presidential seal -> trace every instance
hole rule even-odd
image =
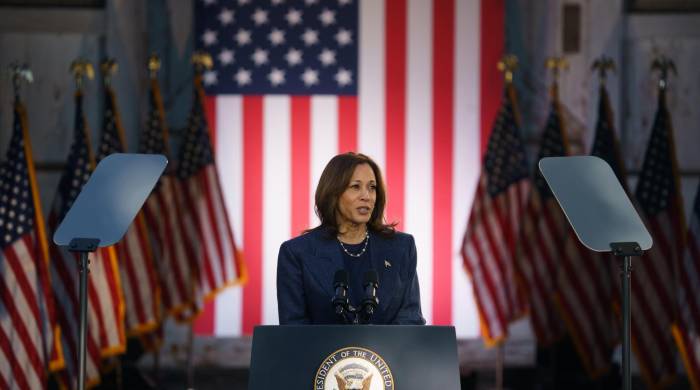
[[[394,390],[394,379],[387,363],[380,355],[368,349],[357,347],[346,347],[332,353],[322,362],[315,376],[313,390]]]

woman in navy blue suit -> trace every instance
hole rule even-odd
[[[394,224],[384,224],[383,217],[386,195],[380,169],[372,159],[362,154],[346,153],[333,157],[323,171],[315,193],[315,209],[321,225],[283,243],[279,250],[277,274],[277,293],[280,324],[336,324],[356,321],[377,324],[426,324],[421,312],[419,286],[416,271],[416,249],[413,236],[395,231]],[[333,281],[338,281],[338,275],[346,275],[348,306],[332,303],[337,296]],[[376,292],[377,302],[365,287],[377,278],[378,284]],[[365,314],[356,315],[351,312],[354,307]],[[370,316],[365,309],[375,304]]]

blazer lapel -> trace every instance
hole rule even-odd
[[[379,306],[380,312],[384,312],[390,303],[393,295],[395,281],[396,275],[390,264],[395,260],[390,258],[391,250],[391,241],[377,234],[372,234],[370,242],[370,246],[371,260],[374,268],[378,274],[379,283],[378,292]]]
[[[317,283],[332,297],[335,293],[333,286],[335,272],[340,269],[344,269],[344,263],[340,252],[338,249],[336,240],[325,238],[321,233],[314,236],[316,250],[315,254],[314,264],[310,264],[309,269]]]

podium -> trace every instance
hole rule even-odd
[[[339,325],[286,325],[282,326],[259,326],[254,329],[249,382],[248,389],[296,389],[335,390],[339,389],[388,390],[460,389],[456,339],[454,327],[445,326]]]

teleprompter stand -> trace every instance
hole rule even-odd
[[[88,300],[87,295],[89,265],[88,254],[102,247],[113,245],[121,239],[160,177],[167,164],[167,159],[161,155],[131,154],[112,154],[100,162],[54,234],[53,239],[55,243],[78,255],[80,276],[79,283],[79,332],[78,351],[79,355],[78,366],[79,370],[78,389],[83,390],[85,386],[87,319]]]
[[[540,160],[539,168],[581,243],[588,248],[597,252],[611,252],[617,257],[623,259],[621,272],[623,313],[623,351],[622,355],[623,365],[623,389],[627,390],[631,388],[630,360],[631,328],[631,302],[630,293],[631,271],[631,257],[642,255],[643,251],[650,249],[652,245],[652,239],[622,186],[609,165],[602,159],[592,156],[575,156],[545,158]]]

